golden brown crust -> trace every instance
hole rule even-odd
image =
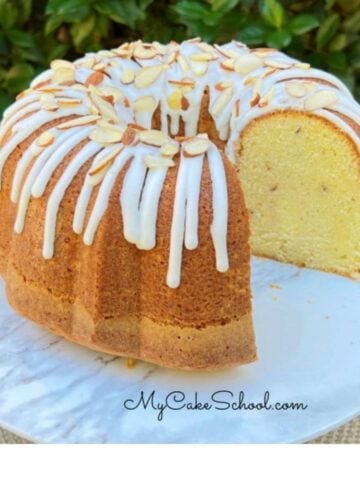
[[[47,124],[21,144],[5,165],[0,205],[3,210],[6,228],[1,228],[0,237],[1,264],[0,270],[6,281],[9,300],[17,311],[54,332],[76,342],[103,351],[140,358],[167,366],[190,369],[213,369],[253,361],[256,355],[253,329],[251,320],[249,224],[242,191],[234,168],[226,158],[224,162],[227,180],[229,200],[228,242],[230,270],[221,274],[215,269],[214,252],[210,232],[212,217],[212,189],[209,171],[205,160],[201,184],[199,215],[199,246],[195,251],[183,250],[181,286],[176,289],[169,289],[165,283],[169,252],[170,230],[177,172],[177,166],[170,169],[161,195],[157,227],[157,246],[151,251],[141,251],[124,239],[119,196],[127,165],[119,175],[111,195],[109,205],[91,247],[85,246],[81,238],[72,231],[72,220],[76,201],[91,159],[85,164],[67,190],[58,212],[54,259],[43,260],[42,247],[45,211],[49,195],[65,168],[84,143],[80,144],[69,153],[55,172],[43,196],[30,201],[23,233],[19,236],[13,233],[15,209],[9,202],[10,188],[15,166],[23,151],[40,132],[49,128]],[[203,130],[210,129],[210,116],[203,112],[201,123]],[[97,195],[98,186],[91,196],[91,207]]]

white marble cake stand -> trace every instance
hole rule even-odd
[[[2,426],[34,441],[64,443],[198,443],[264,443],[305,441],[336,427],[360,413],[360,283],[336,276],[257,259],[253,263],[254,314],[260,360],[252,365],[215,373],[178,372],[139,362],[131,369],[126,368],[124,360],[97,353],[62,340],[14,314],[6,302],[1,284],[0,293],[0,422]],[[166,395],[179,390],[177,398],[185,394],[185,403],[194,404],[196,391],[200,402],[207,402],[213,407],[207,410],[165,409],[162,421],[157,420],[159,411],[150,407],[127,410],[124,403],[130,407],[138,402],[142,390],[146,398],[154,390],[154,403],[163,402]],[[307,405],[306,410],[218,410],[228,405],[211,402],[211,395],[215,394],[215,400],[229,401],[230,393],[215,393],[224,390],[233,392],[235,402],[240,391],[244,392],[243,403],[262,402],[266,391],[270,391],[270,402],[300,402]],[[183,403],[168,400],[170,405],[180,407]]]

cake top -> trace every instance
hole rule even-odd
[[[168,169],[173,166],[175,157],[180,159],[177,179],[172,223],[167,283],[171,287],[179,286],[182,246],[193,250],[198,244],[197,231],[201,173],[204,159],[208,159],[213,189],[213,223],[211,228],[217,269],[225,272],[228,268],[226,237],[227,227],[227,188],[222,156],[205,135],[197,135],[203,95],[206,90],[209,96],[209,111],[221,140],[227,141],[227,154],[233,160],[233,148],[246,124],[258,116],[277,110],[293,109],[311,112],[328,119],[337,125],[359,146],[359,138],[353,126],[360,124],[360,109],[345,86],[332,75],[295,60],[273,49],[265,48],[250,49],[244,44],[234,41],[223,46],[206,44],[197,38],[178,44],[144,43],[140,41],[124,44],[115,49],[88,54],[73,63],[63,60],[53,60],[50,69],[40,74],[6,111],[0,130],[0,177],[5,162],[18,145],[37,131],[39,135],[26,150],[15,169],[10,199],[19,205],[14,229],[19,234],[23,230],[30,198],[43,196],[51,177],[66,155],[82,142],[86,143],[65,169],[49,197],[45,222],[43,255],[47,260],[53,256],[57,211],[67,188],[84,163],[92,161],[76,204],[73,226],[75,232],[83,235],[84,242],[89,245],[93,242],[97,228],[105,212],[115,179],[126,163],[131,162],[125,177],[120,200],[126,239],[141,249],[152,249],[156,242],[156,225],[158,204]],[[86,226],[85,219],[92,190],[98,186],[97,197]],[[159,111],[161,119],[161,131],[151,130],[154,114]],[[179,133],[180,119],[184,124],[186,138],[179,141],[173,138]],[[55,125],[44,131],[45,126],[55,121]]]

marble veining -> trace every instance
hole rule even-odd
[[[70,343],[17,316],[6,303],[2,282],[0,294],[0,424],[36,441],[56,443],[151,443],[162,442],[209,443],[216,442],[255,443],[300,441],[316,435],[360,413],[360,283],[336,276],[260,259],[252,261],[255,323],[260,361],[250,365],[215,373],[179,372],[139,362],[130,370],[123,359],[100,354]],[[308,403],[308,409],[298,412],[291,411],[165,410],[162,421],[157,420],[158,412],[154,410],[126,410],[123,403],[128,399],[138,399],[142,390],[147,396],[155,389],[155,399],[161,402],[166,394],[176,390],[183,392],[191,403],[197,390],[199,401],[207,401],[214,392],[227,389],[237,393],[243,390],[247,401],[261,401],[266,390],[270,392],[272,401],[294,401]]]

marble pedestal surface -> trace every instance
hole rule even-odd
[[[16,315],[7,304],[1,284],[0,294],[0,425],[34,441],[64,443],[151,443],[158,442],[251,443],[298,442],[313,438],[360,414],[360,283],[337,276],[281,264],[267,260],[254,259],[252,276],[254,312],[259,358],[256,363],[244,367],[213,373],[179,372],[139,362],[131,369],[127,368],[124,360],[88,350],[61,339]],[[308,407],[303,410],[278,410],[273,406],[277,403],[298,402]],[[265,392],[269,392],[271,409],[257,408],[244,410],[244,404],[263,404]],[[142,396],[145,400],[153,393],[153,406],[133,408]],[[164,403],[167,395],[172,409],[166,407],[159,421],[159,404]],[[217,400],[236,404],[232,410],[226,403],[212,402],[213,394]],[[243,395],[242,409],[235,409],[239,395]],[[207,401],[211,408],[198,408]]]

